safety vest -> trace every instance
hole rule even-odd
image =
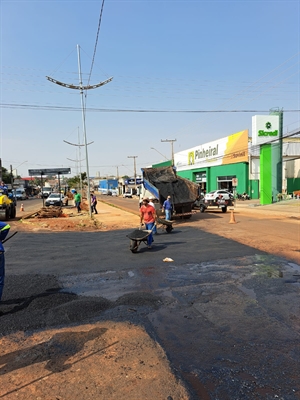
[[[4,246],[3,248],[2,242],[6,237],[10,229],[10,225],[2,222],[0,222],[0,252],[3,252],[4,250]]]

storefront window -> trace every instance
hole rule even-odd
[[[235,174],[234,176],[221,176],[217,177],[218,185],[218,189],[227,189],[225,190],[233,191],[232,180],[234,178],[236,178]]]

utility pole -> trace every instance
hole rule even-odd
[[[134,160],[134,175],[135,189],[136,191],[136,158],[139,156],[129,156],[126,158],[133,158]]]
[[[85,90],[94,89],[104,85],[112,81],[112,77],[104,81],[94,85],[90,85],[84,86],[82,80],[81,66],[80,51],[80,47],[77,43],[78,66],[79,80],[79,86],[71,84],[67,84],[56,80],[50,77],[46,76],[47,79],[52,82],[61,86],[71,89],[75,89],[80,91],[81,98],[82,116],[83,127],[84,137],[84,141],[86,160],[87,186],[87,197],[89,208],[89,213],[91,219],[92,217],[91,203],[90,192],[90,186],[89,165],[88,160],[87,141],[85,115],[84,93],[82,92]]]
[[[161,140],[161,142],[170,142],[171,144],[171,152],[172,166],[174,166],[174,154],[173,143],[177,140],[175,139],[164,139],[166,140]]]
[[[116,166],[117,172],[117,193],[119,196],[119,166]]]
[[[11,183],[11,188],[13,191],[13,180],[14,182],[13,177],[13,172],[12,165],[10,165],[10,169]]]

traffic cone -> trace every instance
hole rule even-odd
[[[235,224],[236,223],[234,215],[234,209],[229,210],[231,211],[231,215],[229,223],[231,224]]]
[[[23,212],[24,211],[24,207],[23,202],[20,207],[20,211]]]

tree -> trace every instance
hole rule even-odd
[[[2,179],[5,184],[10,184],[11,182],[11,178],[15,178],[12,175],[6,168],[2,167]]]

